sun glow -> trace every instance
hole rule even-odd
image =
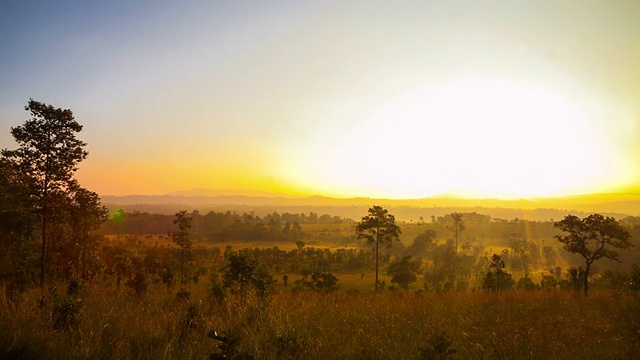
[[[348,140],[327,150],[320,162],[300,164],[307,176],[300,181],[325,188],[340,188],[343,193],[391,197],[423,197],[445,192],[464,196],[510,198],[561,195],[598,190],[610,175],[608,159],[613,156],[590,113],[574,100],[540,84],[491,76],[474,76],[424,86],[405,93],[380,106],[351,129]]]

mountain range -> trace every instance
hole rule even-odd
[[[315,212],[357,219],[365,214],[368,207],[379,205],[390,209],[399,220],[409,221],[438,216],[454,211],[463,212],[476,212],[506,219],[519,218],[534,220],[543,220],[558,219],[569,213],[578,215],[596,212],[620,218],[626,216],[640,216],[640,194],[628,193],[577,195],[573,196],[508,200],[498,199],[474,199],[445,196],[436,196],[418,199],[392,199],[356,197],[352,198],[336,198],[321,196],[311,196],[293,195],[262,191],[237,189],[227,190],[205,189],[193,189],[161,195],[102,196],[102,202],[112,210],[123,209],[130,211],[165,213],[171,213],[181,210],[197,210],[201,212],[216,211],[254,212],[259,215],[274,212]]]

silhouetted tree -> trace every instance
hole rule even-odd
[[[456,273],[458,258],[455,252],[452,241],[448,240],[446,244],[436,246],[433,251],[433,267],[426,270],[424,278],[426,288],[438,292],[453,290],[456,283]]]
[[[29,200],[29,190],[26,186],[25,175],[15,169],[4,159],[0,158],[0,280],[8,280],[7,288],[11,296],[13,292],[19,293],[23,291],[32,278],[32,261],[31,256],[37,245],[34,241],[33,227],[37,220]]]
[[[560,242],[564,243],[564,249],[569,252],[581,255],[585,260],[585,265],[583,280],[584,294],[588,297],[588,279],[593,262],[602,258],[607,258],[615,261],[619,261],[619,254],[609,248],[616,248],[625,249],[631,247],[629,232],[623,227],[612,217],[605,217],[599,214],[593,214],[583,219],[577,217],[572,215],[568,215],[562,220],[554,223],[554,226],[564,232],[568,233],[568,235],[557,235],[556,237]]]
[[[453,223],[451,226],[447,226],[447,230],[448,229],[454,232],[455,238],[455,252],[457,255],[458,245],[458,241],[459,233],[465,229],[464,222],[462,219],[462,214],[460,213],[451,213],[450,215],[453,221]]]
[[[99,196],[96,193],[83,188],[74,181],[70,189],[69,208],[72,232],[74,241],[78,246],[78,253],[76,256],[77,271],[84,280],[88,275],[88,266],[95,254],[98,244],[94,232],[99,229],[100,225],[108,219],[108,209],[101,205]]]
[[[11,133],[19,146],[16,150],[3,149],[2,154],[14,167],[27,176],[28,184],[31,194],[35,199],[35,209],[39,214],[41,226],[42,249],[40,283],[44,287],[46,267],[47,241],[47,226],[50,215],[51,195],[57,192],[66,190],[79,162],[86,158],[88,154],[84,149],[85,143],[76,138],[76,134],[82,130],[82,126],[75,119],[71,110],[57,108],[31,99],[25,109],[30,112],[31,118],[21,126],[11,128]]]
[[[129,250],[125,249],[119,245],[112,246],[106,246],[103,250],[103,255],[105,259],[106,267],[106,273],[109,274],[115,275],[117,280],[117,287],[119,288],[123,276],[127,276],[131,274],[133,270],[133,265],[132,261],[133,255]]]
[[[313,289],[317,291],[332,292],[338,289],[337,281],[338,283],[338,278],[329,272],[322,273],[314,272],[311,276],[311,280],[308,286]]]
[[[375,290],[378,291],[379,275],[379,249],[381,245],[391,246],[393,240],[399,241],[399,236],[401,233],[401,229],[395,222],[395,217],[386,210],[379,206],[374,206],[368,210],[369,215],[363,217],[361,222],[356,225],[356,233],[358,239],[366,239],[368,243],[375,244]]]
[[[434,241],[436,236],[436,232],[434,230],[428,229],[414,238],[413,243],[406,251],[407,253],[417,257],[425,257],[431,254],[434,249],[435,249],[436,245]]]
[[[180,281],[184,281],[184,261],[185,251],[190,251],[192,243],[190,239],[189,231],[191,227],[192,223],[192,218],[187,216],[187,212],[183,210],[175,214],[175,218],[173,224],[178,226],[178,231],[169,231],[169,236],[174,243],[180,247]]]
[[[269,273],[260,266],[257,260],[248,256],[243,252],[234,252],[229,255],[228,263],[222,269],[224,286],[231,289],[232,292],[239,294],[244,298],[252,287],[258,296],[265,296],[269,288],[275,281]]]
[[[515,284],[510,274],[505,271],[504,272],[505,264],[503,260],[500,255],[494,254],[493,253],[489,267],[489,272],[485,275],[482,286],[484,289],[499,293],[504,289],[510,288]]]
[[[529,277],[530,267],[529,245],[525,239],[523,238],[521,233],[512,233],[508,241],[509,247],[511,248],[515,258],[517,258],[524,272],[525,279]],[[510,267],[513,271],[514,267],[514,262],[512,259]]]
[[[410,284],[417,281],[417,276],[420,272],[421,263],[421,259],[411,260],[411,256],[406,256],[401,259],[395,261],[390,264],[387,270],[388,275],[392,276],[391,282],[397,284],[403,288],[404,290],[408,290]]]

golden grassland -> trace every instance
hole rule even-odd
[[[468,291],[439,294],[421,291],[420,281],[407,292],[401,290],[373,293],[373,271],[363,273],[336,273],[340,288],[337,292],[291,291],[298,274],[289,273],[289,285],[286,289],[281,278],[284,272],[272,274],[277,281],[267,298],[243,297],[228,294],[223,298],[217,297],[207,276],[201,276],[199,281],[167,287],[161,283],[151,283],[146,293],[139,295],[124,285],[117,289],[114,278],[98,276],[78,293],[70,296],[66,294],[68,283],[52,283],[45,289],[31,289],[16,297],[9,296],[0,283],[0,359],[83,359],[106,358],[131,359],[207,359],[211,353],[221,353],[222,342],[207,336],[213,329],[222,335],[234,335],[239,341],[238,351],[258,359],[421,359],[431,350],[430,356],[436,354],[437,340],[445,338],[450,341],[448,349],[456,350],[450,357],[461,359],[631,359],[640,354],[640,295],[593,289],[588,299],[572,291],[507,291],[499,295],[479,290],[475,281]],[[315,224],[305,227],[307,248],[371,248],[363,242],[354,240],[352,224]],[[147,247],[177,248],[166,236],[150,235],[106,236],[105,244],[119,243],[136,253]],[[194,238],[194,248],[203,247],[263,248],[276,246],[288,252],[296,248],[294,241],[272,242],[209,242]],[[411,224],[403,227],[403,244],[408,245],[426,226]],[[481,244],[491,251],[500,251],[504,246],[492,237],[472,242]],[[537,282],[546,269],[532,269],[531,277]],[[391,286],[389,275],[381,267],[381,279]],[[451,234],[440,230],[438,240],[443,243]],[[60,322],[60,308],[68,309],[67,316]]]
[[[456,350],[452,357],[463,359],[630,359],[640,354],[640,297],[636,294],[619,294],[595,290],[589,298],[562,291],[507,292],[497,295],[482,291],[444,294],[408,292],[341,290],[331,293],[306,291],[294,292],[281,286],[272,294],[263,299],[253,297],[241,298],[229,295],[222,300],[212,295],[210,282],[201,281],[168,288],[161,284],[152,284],[146,294],[138,295],[126,287],[117,288],[109,283],[88,285],[78,294],[68,299],[72,304],[81,299],[80,310],[71,322],[56,330],[54,302],[50,290],[31,289],[15,299],[0,297],[0,357],[63,359],[88,358],[155,359],[207,358],[211,353],[219,353],[220,342],[206,336],[212,329],[221,334],[238,334],[240,352],[253,355],[257,359],[421,359],[421,351],[431,348],[438,335],[445,334],[451,342],[450,348]],[[57,301],[69,297],[65,294],[66,284],[59,283]]]

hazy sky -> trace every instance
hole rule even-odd
[[[72,110],[84,128],[79,137],[88,143],[89,156],[77,174],[83,186],[102,194],[158,194],[194,188],[244,188],[282,192],[341,196],[422,197],[444,192],[478,196],[521,197],[640,189],[640,1],[87,1],[11,1],[0,1],[0,148],[15,148],[9,130],[29,118],[23,109],[29,98]]]

